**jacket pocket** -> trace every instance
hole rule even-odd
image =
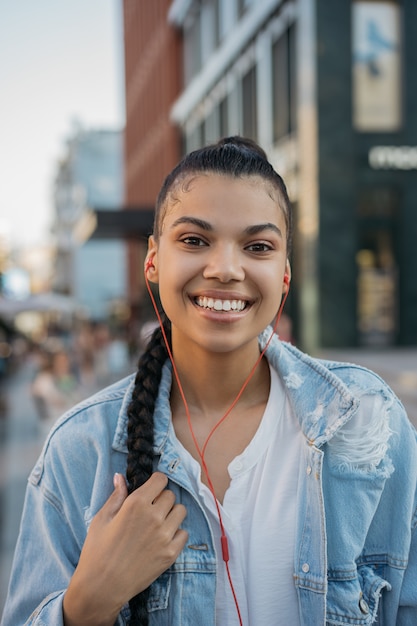
[[[389,591],[392,587],[371,566],[363,565],[353,572],[335,571],[330,571],[328,575],[327,609],[326,614],[326,624],[333,626],[343,626],[347,625],[366,626],[379,623],[377,617],[380,597],[383,590]]]
[[[151,612],[159,610],[167,609],[171,586],[171,574],[167,573],[164,573],[155,580],[151,585],[148,600],[148,612]]]

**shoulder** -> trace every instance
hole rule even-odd
[[[341,379],[345,384],[350,385],[358,386],[359,389],[370,390],[385,390],[390,397],[395,395],[387,383],[382,378],[379,374],[372,370],[356,363],[316,358],[318,362]]]
[[[299,362],[305,367],[311,368],[311,370],[322,375],[330,382],[334,377],[350,390],[355,396],[360,397],[364,395],[376,395],[381,394],[388,402],[393,403],[397,402],[401,404],[393,391],[387,383],[375,372],[361,365],[349,362],[325,359],[316,356],[312,356],[289,344],[282,344],[283,349],[290,357]]]
[[[399,454],[401,438],[411,454],[415,457],[415,431],[402,404],[388,384],[377,373],[357,364],[313,357],[288,344],[282,342],[274,343],[272,358],[275,362],[278,371],[284,372],[284,382],[302,417],[306,411],[306,407],[322,420],[317,421],[316,428],[320,442],[327,441],[332,451],[338,455],[344,451],[353,455],[356,460],[366,462],[366,456],[372,457],[374,465],[390,449],[393,456]],[[344,411],[345,400],[350,404],[353,410]],[[335,398],[341,399],[340,405],[332,402]],[[321,422],[323,431],[318,428]]]
[[[320,363],[341,380],[359,401],[359,407],[356,413],[335,435],[329,442],[329,449],[335,458],[348,452],[344,463],[347,468],[351,463],[367,471],[378,467],[382,474],[390,475],[400,465],[415,467],[417,462],[417,434],[409,419],[402,403],[387,383],[375,372],[363,366],[352,363],[317,359]]]

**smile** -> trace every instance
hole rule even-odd
[[[217,311],[235,311],[239,312],[245,309],[247,305],[247,302],[243,300],[226,300],[216,299],[203,296],[195,298],[196,304],[200,307]]]

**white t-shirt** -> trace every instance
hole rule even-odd
[[[244,626],[299,626],[298,600],[293,578],[297,492],[300,461],[303,438],[299,425],[293,414],[283,385],[277,373],[270,367],[271,377],[270,394],[262,421],[254,437],[242,454],[238,455],[228,466],[231,482],[220,508],[229,546],[229,567]],[[239,621],[222,555],[220,541],[220,525],[213,497],[210,491],[200,480],[200,466],[178,441],[183,463],[199,495],[201,504],[206,512],[213,532],[218,563],[216,601],[216,625],[221,626],[239,626]]]

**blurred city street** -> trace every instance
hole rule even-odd
[[[0,463],[0,595],[0,609],[3,609],[15,543],[17,537],[27,477],[41,449],[45,433],[42,428],[30,391],[30,386],[35,370],[35,365],[29,358],[13,375],[4,381],[2,391],[4,400],[4,412],[0,420],[0,444],[1,448]],[[392,387],[406,407],[411,420],[417,427],[417,349],[397,349],[372,351],[360,350],[326,350],[321,352],[319,356],[362,364],[379,373]]]

